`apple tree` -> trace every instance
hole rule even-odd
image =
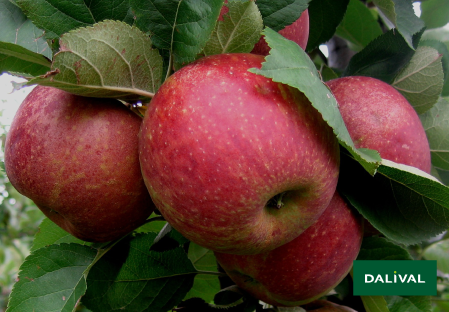
[[[443,26],[449,23],[449,4],[447,0],[428,0],[414,3],[410,0],[291,0],[281,1],[259,0],[150,0],[108,1],[0,0],[1,31],[0,36],[0,72],[26,78],[26,82],[16,88],[38,85],[45,99],[45,90],[58,89],[77,97],[92,98],[117,105],[118,101],[133,114],[143,118],[155,113],[152,104],[168,81],[176,87],[176,77],[207,59],[218,59],[224,54],[251,53],[262,37],[268,45],[268,53],[258,66],[249,66],[244,72],[274,84],[283,98],[305,99],[318,112],[338,144],[340,163],[337,189],[344,202],[364,225],[364,239],[347,239],[345,243],[357,248],[356,257],[360,260],[438,260],[438,296],[352,296],[352,276],[346,270],[326,292],[289,308],[267,304],[253,290],[241,288],[225,267],[217,264],[217,258],[233,258],[213,253],[214,244],[199,244],[186,238],[193,237],[176,223],[170,222],[164,209],[169,205],[150,183],[146,183],[157,209],[130,233],[108,241],[84,240],[50,217],[43,220],[34,236],[30,253],[23,262],[8,302],[7,312],[48,311],[229,311],[356,311],[380,312],[395,311],[449,311],[449,239],[446,233],[449,226],[449,167],[447,139],[449,108],[449,29]],[[399,94],[410,104],[430,148],[431,167],[424,168],[385,157],[379,147],[359,146],[359,140],[353,138],[343,117],[343,100],[331,81],[353,77],[373,78]],[[283,214],[285,203],[295,197],[285,191],[269,201],[272,216]],[[289,270],[323,273],[327,268],[312,261],[299,267],[274,266],[270,272]],[[308,13],[308,24],[301,32],[302,40],[296,42],[285,29],[303,17]],[[271,279],[277,282],[270,289],[294,289],[296,279]],[[350,95],[362,90],[361,102],[372,89],[361,84],[346,92]],[[207,197],[209,186],[195,189],[198,202]],[[317,223],[306,225],[305,234],[319,224],[321,233],[327,231],[318,218]],[[34,185],[48,183],[53,172],[46,172]],[[170,164],[165,164],[155,171],[160,176],[170,171]],[[155,126],[170,131],[170,125],[161,118]],[[313,234],[308,247],[324,245]],[[73,215],[90,208],[89,204],[71,209]],[[75,140],[64,127],[59,129],[69,142]],[[100,201],[109,196],[98,191],[94,200]],[[109,227],[107,212],[102,212],[103,226]],[[207,72],[196,76],[198,83],[206,81]],[[340,238],[338,232],[332,234],[325,242]],[[269,87],[259,87],[260,94],[270,93]],[[17,127],[28,124],[23,114]],[[415,16],[414,5],[420,7],[421,17]],[[182,162],[180,158],[165,158],[169,162]],[[244,213],[234,212],[236,223]],[[337,248],[333,254],[341,258],[342,251]],[[324,251],[317,260],[331,256]],[[212,237],[200,234],[202,242]],[[242,123],[246,120],[236,118],[234,124]],[[393,120],[398,125],[404,122],[401,118]],[[308,248],[307,255],[313,254],[315,248]],[[189,224],[189,216],[183,216],[185,224]],[[46,215],[59,212],[50,208]],[[41,140],[57,137],[42,135]],[[213,157],[205,152],[204,161]],[[167,184],[164,189],[180,186]],[[44,113],[37,120],[47,120]],[[239,228],[232,235],[239,238]],[[102,231],[101,221],[95,230]],[[38,153],[26,161],[40,157]],[[12,169],[5,171],[11,178]],[[121,162],[114,164],[120,170]],[[77,196],[88,197],[81,192]]]

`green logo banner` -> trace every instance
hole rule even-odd
[[[353,267],[353,294],[357,296],[371,296],[400,295],[404,296],[437,295],[437,261],[397,260],[355,260]]]

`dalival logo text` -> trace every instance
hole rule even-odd
[[[365,274],[365,283],[426,283],[425,281],[421,280],[421,274],[417,274],[416,278],[414,274],[405,274],[403,275],[399,274],[398,275],[396,271],[394,271],[394,275],[392,277],[386,273],[383,277],[381,274],[377,274],[377,276],[370,274]]]
[[[405,296],[436,295],[437,291],[437,261],[411,260],[355,260],[353,268],[353,294],[357,296],[390,296],[394,295]]]

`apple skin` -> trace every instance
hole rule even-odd
[[[156,206],[168,222],[186,238],[208,249],[237,254],[253,254],[273,249],[293,239],[317,220],[332,198],[337,183],[339,171],[339,145],[331,129],[302,93],[287,86],[249,72],[248,68],[261,67],[263,56],[246,53],[212,55],[201,59],[182,68],[166,80],[152,100],[142,125],[140,139],[140,161],[145,182]],[[267,204],[274,196],[283,192],[283,208],[277,209]]]
[[[349,133],[357,148],[368,148],[377,150],[382,158],[415,167],[430,174],[431,158],[429,145],[425,131],[415,110],[403,96],[389,84],[374,78],[362,76],[352,76],[331,80],[326,83],[333,93],[339,105],[340,111]]]
[[[116,100],[87,98],[74,95],[55,88],[37,86],[30,93],[18,109],[6,138],[5,149],[5,165],[7,176],[14,187],[23,195],[33,200],[46,216],[62,228],[76,237],[86,241],[101,242],[117,239],[141,225],[155,209],[142,178],[138,156],[138,135],[142,119],[137,116]]]
[[[287,39],[294,41],[296,43],[304,50],[306,49],[309,36],[309,16],[307,8],[296,21],[277,32],[282,35]],[[251,53],[266,56],[270,53],[270,48],[265,40],[263,35],[256,44]]]
[[[352,267],[353,260],[355,260],[359,252],[363,236],[363,229],[361,217],[350,208],[337,192],[336,192],[328,207],[315,224],[311,226],[294,240],[271,251],[255,255],[234,255],[215,252],[218,263],[238,286],[256,298],[274,306],[299,306],[315,300],[323,296],[336,286],[345,277]]]

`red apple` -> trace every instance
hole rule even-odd
[[[271,251],[255,255],[234,255],[215,252],[218,263],[238,286],[256,298],[274,306],[295,306],[302,305],[317,299],[329,292],[345,277],[352,267],[353,260],[357,257],[363,237],[363,229],[361,217],[351,209],[336,191],[328,207],[315,224],[311,226],[294,240]]]
[[[5,162],[6,172],[11,183],[19,192],[33,200],[45,215],[69,233],[83,240],[98,242],[114,240],[126,234],[142,224],[155,208],[142,179],[138,157],[138,134],[142,120],[117,100],[97,99],[76,96],[55,88],[38,86],[31,91],[18,110],[8,133],[5,145]]]
[[[166,80],[152,100],[143,122],[140,139],[140,161],[145,182],[158,209],[169,223],[188,239],[206,248],[229,253],[252,254],[273,249],[293,239],[317,220],[332,198],[337,183],[339,170],[339,145],[331,129],[302,93],[285,85],[274,82],[270,79],[248,72],[249,68],[260,67],[264,59],[261,55],[247,54],[224,54],[208,56],[184,67]]]
[[[308,10],[306,9],[296,21],[277,32],[282,35],[287,39],[291,40],[298,44],[302,49],[306,50],[309,34],[309,19]],[[265,56],[269,54],[270,49],[268,45],[263,36],[262,36],[256,44],[251,53]]]
[[[390,85],[377,79],[363,76],[354,76],[334,79],[326,83],[332,91],[339,105],[340,111],[349,133],[357,148],[368,148],[377,150],[382,158],[418,168],[428,173],[430,172],[431,162],[430,150],[425,131],[415,110],[399,92]]]

